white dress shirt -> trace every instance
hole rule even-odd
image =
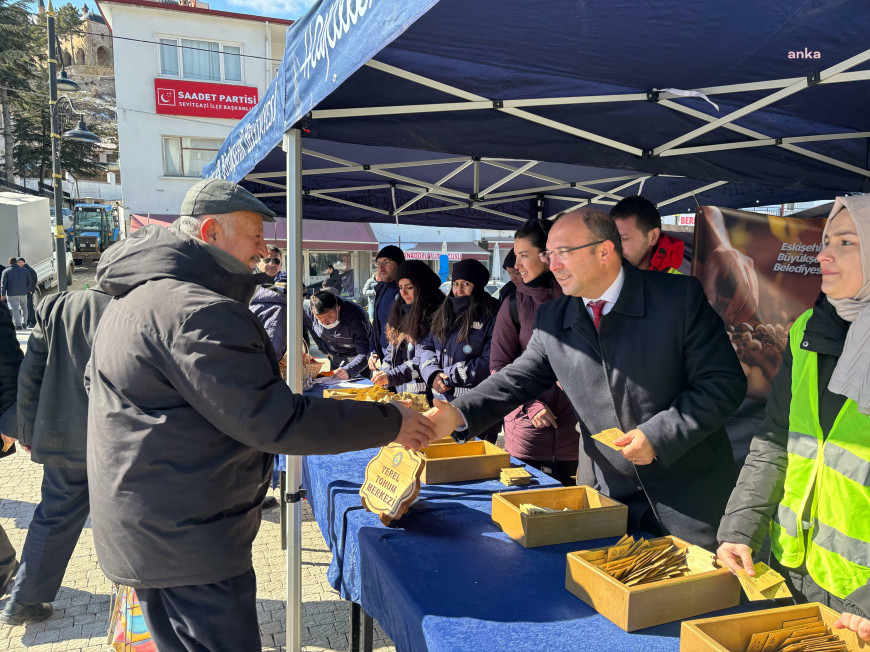
[[[621,292],[624,282],[624,270],[621,266],[619,272],[615,280],[600,297],[596,298],[581,297],[583,304],[586,308],[588,314],[594,320],[592,309],[588,305],[590,301],[603,300],[606,302],[602,311],[602,315],[606,315],[611,311],[617,300]]]

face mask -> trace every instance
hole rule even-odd
[[[339,320],[340,314],[338,311],[336,315],[336,320],[330,324],[326,325],[325,324],[321,324],[322,328],[326,330],[331,330],[335,328],[339,325],[340,321]]]
[[[450,299],[453,308],[455,312],[461,312],[468,308],[471,301],[471,296],[464,296],[458,297],[453,295]]]

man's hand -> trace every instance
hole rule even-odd
[[[532,424],[537,428],[551,427],[554,428],[558,427],[558,422],[555,416],[549,408],[545,407],[534,414],[531,418]]]
[[[431,442],[439,438],[436,432],[435,426],[431,420],[397,401],[391,403],[402,413],[402,424],[398,435],[394,441],[408,449],[419,450],[427,446]]]
[[[749,321],[757,310],[759,302],[759,286],[753,260],[734,248],[718,247],[710,253],[704,265],[702,281],[706,295],[713,308],[722,313],[726,324],[737,324]],[[733,289],[733,294],[727,296]],[[724,293],[719,289],[725,289]]]
[[[440,372],[435,378],[432,385],[433,390],[441,394],[444,394],[450,390],[445,381],[449,378],[446,374]]]
[[[633,429],[614,441],[613,443],[618,446],[626,446],[621,451],[625,459],[636,465],[648,465],[654,460],[657,454],[653,447],[643,432],[637,429]]]
[[[730,571],[736,575],[742,570],[745,570],[749,576],[755,576],[754,564],[752,558],[752,551],[749,546],[742,544],[738,544],[725,542],[721,544],[717,551],[718,558]]]
[[[840,629],[846,628],[851,630],[856,633],[861,640],[866,641],[870,641],[870,620],[857,615],[844,612],[838,620],[834,623],[834,627]]]
[[[388,382],[387,375],[385,371],[379,371],[374,374],[371,379],[374,384],[382,386],[387,386]]]
[[[333,378],[339,380],[348,380],[349,376],[348,372],[342,368],[338,368],[333,373]]]
[[[456,429],[465,425],[465,422],[460,412],[453,406],[449,402],[438,399],[434,399],[434,407],[426,412],[424,416],[433,422],[436,432],[437,438],[449,437]]]
[[[379,356],[375,353],[371,353],[368,359],[368,366],[370,370],[374,371],[378,371],[380,366],[380,361]]]

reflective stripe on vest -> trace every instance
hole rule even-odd
[[[826,440],[819,424],[817,354],[806,350],[803,338],[806,324],[811,314],[810,309],[796,321],[789,334],[793,363],[786,474],[782,501],[770,525],[772,552],[784,566],[796,568],[804,564],[811,578],[825,590],[841,599],[870,580],[870,519],[865,515],[870,514],[870,417],[860,414],[854,401],[847,400],[836,419]],[[809,516],[809,523],[803,520],[804,514]]]

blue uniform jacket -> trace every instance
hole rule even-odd
[[[333,329],[324,329],[314,316],[310,307],[304,312],[304,324],[317,346],[329,359],[334,368],[342,368],[352,377],[367,369],[367,360],[370,349],[371,324],[365,310],[356,304],[339,298],[339,325]]]
[[[422,339],[416,345],[404,339],[396,348],[390,343],[385,353],[385,359],[381,366],[381,370],[386,372],[389,386],[394,388],[396,392],[408,392],[424,394],[426,389],[426,385],[422,378],[420,370],[420,365],[422,350]]]
[[[376,353],[382,360],[386,359],[386,352],[388,345],[385,331],[390,311],[399,294],[397,282],[390,283],[380,282],[375,287],[374,309],[371,332],[370,351]]]
[[[481,321],[475,321],[469,333],[468,341],[458,342],[459,320],[454,321],[445,343],[430,332],[423,341],[420,359],[420,372],[427,387],[431,387],[437,373],[445,373],[448,377],[446,384],[453,389],[445,396],[433,391],[433,396],[450,401],[477,385],[490,375],[489,364],[491,343],[496,314],[494,313]]]

